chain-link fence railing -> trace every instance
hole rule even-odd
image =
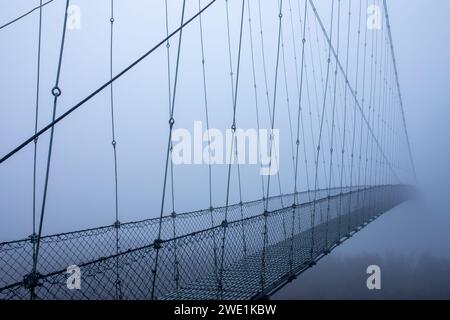
[[[0,299],[29,299],[33,290],[37,299],[245,299],[269,292],[287,278],[313,263],[320,256],[327,253],[344,238],[375,217],[409,198],[412,190],[406,186],[381,186],[351,190],[346,189],[320,190],[315,196],[318,200],[312,201],[314,194],[302,193],[298,195],[298,204],[294,202],[294,194],[270,198],[267,212],[263,200],[229,206],[225,223],[225,208],[220,208],[164,217],[161,240],[156,241],[159,219],[155,219],[52,236],[42,238],[39,262],[35,281],[28,281],[28,276],[32,268],[33,241],[25,240],[0,244]],[[80,272],[80,289],[69,290],[68,282],[73,280],[66,270],[69,265],[78,265]]]

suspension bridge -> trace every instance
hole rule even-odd
[[[10,31],[25,20],[37,17],[37,46],[36,69],[31,73],[36,79],[33,133],[23,140],[13,138],[14,148],[1,148],[0,171],[28,150],[32,150],[31,167],[32,205],[29,209],[33,227],[23,239],[0,242],[0,299],[140,299],[144,300],[235,299],[265,299],[390,209],[414,197],[415,171],[407,129],[386,0],[272,0],[198,0],[160,1],[164,23],[159,41],[117,73],[115,67],[118,2],[113,0],[97,1],[109,14],[108,53],[108,80],[60,111],[64,88],[61,81],[68,44],[67,25],[71,0],[39,1],[37,6],[14,18],[0,22],[0,32]],[[93,106],[90,101],[103,94],[107,96],[110,127],[113,201],[112,224],[55,234],[45,234],[48,193],[52,177],[54,142],[58,129]],[[158,149],[151,156],[164,158],[161,181],[152,182],[161,186],[157,214],[138,221],[126,221],[125,210],[118,204],[121,191],[120,141],[116,83],[127,74],[141,67],[157,55],[164,56],[159,70],[151,70],[153,77],[168,79],[156,92],[166,98],[167,130],[156,134],[164,137],[164,150]],[[173,134],[178,122],[176,110],[187,107],[177,91],[196,69],[201,81],[192,81],[202,107],[201,113],[194,116],[204,119],[208,128],[228,116],[226,128],[231,128],[230,160],[219,174],[212,160],[205,165],[206,181],[177,181],[177,167],[172,160],[174,149]],[[42,43],[45,39],[46,10],[58,4],[63,18],[58,45],[55,82],[51,89],[52,117],[41,127],[38,119],[42,112]],[[278,153],[279,167],[265,176],[239,161],[237,130],[241,122],[250,123],[257,129],[267,128],[270,133],[268,154]],[[175,191],[177,186],[190,183],[204,186],[206,191],[196,195],[206,200],[205,209],[181,211],[174,208],[182,201]],[[223,45],[219,51],[226,63],[218,67],[209,51],[219,43]],[[72,267],[79,271],[81,287],[73,289],[68,284],[74,274],[67,270]],[[209,135],[205,138],[207,159],[211,160],[213,139]],[[221,28],[225,38],[208,36],[208,28]],[[229,101],[217,103],[213,95],[225,91]],[[195,63],[183,69],[184,57],[194,57]],[[272,137],[276,128],[284,128],[278,142]],[[43,169],[42,187],[38,187],[40,165]],[[45,150],[44,162],[38,156],[38,150]],[[216,188],[214,181],[224,183],[223,188]],[[225,19],[223,25],[216,21],[219,16]],[[257,191],[260,197],[250,199]],[[219,112],[226,107],[228,113]]]

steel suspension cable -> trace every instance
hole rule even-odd
[[[389,39],[393,65],[398,95],[403,125],[406,138],[407,141],[408,153],[410,160],[415,181],[417,183],[418,179],[417,178],[417,174],[415,165],[412,153],[411,145],[407,128],[406,123],[406,119],[404,109],[403,99],[402,97],[399,78],[396,60],[392,34],[390,21],[388,9],[386,1],[387,0],[383,0],[383,5],[385,13],[387,29]]]
[[[277,87],[278,81],[278,73],[280,56],[281,40],[282,29],[283,5],[283,0],[279,0],[279,15],[278,13],[279,20],[278,28],[277,51],[275,69],[274,78],[273,101],[271,123],[271,135],[269,151],[269,158],[272,159],[273,151],[273,134],[275,122],[276,110]],[[269,172],[267,181],[265,209],[264,210],[264,246],[263,250],[262,263],[261,282],[262,292],[266,291],[265,290],[266,268],[266,254],[268,239],[268,230],[267,226],[268,214],[268,207],[271,175],[271,171],[273,163],[270,160],[269,168]],[[276,164],[279,166],[279,163]]]
[[[105,89],[112,83],[116,81],[133,68],[145,59],[165,43],[171,38],[182,30],[193,21],[202,13],[212,6],[217,0],[211,0],[202,10],[196,13],[189,19],[167,36],[129,65],[111,79],[102,85],[58,117],[56,118],[41,129],[35,134],[31,136],[5,155],[0,158],[0,165],[14,155],[47,131],[52,129],[58,123],[65,119],[71,114],[96,96]]]
[[[272,113],[271,122],[271,135],[272,133],[270,147],[269,158],[272,159],[273,147],[273,135],[275,120],[276,103],[277,93],[278,77],[278,73],[280,58],[281,39],[282,31],[282,8],[283,0],[280,0],[279,11],[279,25],[278,30],[277,51],[275,68],[274,85],[274,90],[272,110],[271,115]],[[270,183],[272,163],[270,163],[269,168],[269,172],[266,191],[266,202],[265,211],[269,210],[268,209],[268,202],[270,190]]]
[[[228,225],[228,211],[229,203],[230,183],[231,171],[233,152],[233,146],[236,135],[236,116],[239,79],[241,60],[242,39],[243,31],[243,23],[245,8],[245,0],[243,0],[242,4],[240,22],[240,31],[239,38],[238,55],[236,77],[235,85],[237,86],[233,90],[233,82],[232,84],[233,94],[234,94],[232,107],[233,111],[233,117],[231,129],[232,131],[232,140],[230,152],[230,160],[228,166],[227,183],[226,200],[225,213],[224,220],[222,224],[223,228],[222,240],[221,253],[221,257],[219,273],[219,279],[218,290],[221,298],[223,294],[223,284],[224,254],[226,238],[226,233]],[[228,19],[228,0],[225,0],[227,5],[227,28],[229,28]],[[228,46],[231,46],[230,41]],[[230,74],[232,77],[232,72]],[[231,57],[230,60],[231,63]]]
[[[269,121],[271,124],[273,116],[270,108],[271,108],[270,96],[269,91],[267,71],[266,56],[265,52],[264,35],[262,24],[262,19],[261,0],[258,0],[258,12],[260,32],[261,46],[261,52],[263,69],[265,89],[265,93],[267,104],[267,108],[269,119]],[[281,201],[281,206],[284,207],[283,196],[281,185],[281,179],[278,171],[277,175],[278,185],[279,192]],[[270,144],[274,143],[270,135]],[[267,201],[267,196],[262,200]],[[275,158],[277,157],[277,153],[275,150]],[[268,190],[266,190],[266,194],[268,194]]]
[[[38,283],[38,278],[37,269],[40,247],[46,206],[48,186],[51,162],[52,157],[54,134],[54,128],[51,128],[48,153],[46,166],[46,170],[43,193],[43,198],[41,208],[41,212],[38,230],[37,241],[36,245],[35,258],[33,262],[32,271],[30,275],[30,299],[36,299],[35,290]],[[58,98],[63,93],[59,87],[63,56],[66,34],[68,9],[70,0],[66,0],[64,15],[64,21],[61,41],[59,53],[57,70],[55,84],[52,90],[53,100],[53,104],[52,119],[55,120],[58,102]]]
[[[302,93],[304,77],[305,53],[306,36],[306,32],[307,10],[308,10],[307,1],[305,0],[303,21],[302,40],[301,58],[300,77],[300,82],[297,69],[297,62],[295,58],[296,69],[296,73],[298,92],[298,102],[297,123],[296,146],[295,167],[295,171],[294,176],[295,180],[294,185],[294,193],[296,196],[294,205],[298,205],[297,193],[298,191],[297,187],[298,175],[298,167],[299,149],[300,141],[299,137],[300,133],[300,126],[301,124],[303,129],[303,123],[301,120],[302,102]],[[309,177],[307,163],[306,157],[305,162],[307,174],[307,177]],[[305,148],[304,130],[302,130],[303,136],[303,144]],[[308,196],[310,187],[309,182],[309,178],[308,178]],[[292,15],[291,13],[291,17],[292,33],[293,33]],[[293,34],[293,39],[295,45],[295,38]]]
[[[118,188],[118,174],[117,151],[117,145],[115,125],[114,100],[114,92],[113,85],[111,82],[110,87],[110,101],[111,123],[111,129],[113,154],[114,172],[114,179],[115,201],[115,220],[114,224],[115,232],[115,243],[116,255],[118,255],[120,250],[119,239],[119,230],[120,226],[119,213]],[[113,69],[114,27],[115,18],[114,13],[114,0],[110,0],[110,63],[109,67],[110,75],[111,80],[113,76]],[[120,300],[122,296],[121,289],[121,283],[119,275],[119,261],[116,257],[116,298]]]
[[[315,239],[314,240],[315,232],[315,220],[318,185],[318,165],[320,153],[322,138],[324,120],[325,110],[327,97],[327,93],[329,77],[330,70],[331,56],[331,42],[330,40],[329,49],[327,63],[327,67],[325,84],[324,91],[324,96],[322,108],[322,112],[318,138],[316,160],[314,186],[313,208],[311,216],[311,239],[310,258],[310,262],[313,263],[313,258]],[[330,34],[330,39],[332,39],[333,33],[334,7],[335,0],[332,0],[331,11]],[[313,6],[313,12],[315,9]]]
[[[373,127],[374,119],[374,102],[376,98],[377,78],[378,51],[378,31],[373,30],[374,36],[372,33],[371,58],[370,85],[369,103],[368,110],[368,127]],[[368,184],[367,173],[370,165],[369,160],[369,145],[371,150],[373,146],[373,141],[376,136],[374,131],[373,139],[370,140],[370,145],[369,143],[370,133],[367,129],[366,136],[366,140],[364,176],[364,185],[365,189],[363,195],[363,202],[365,206],[367,203],[367,193],[369,188]],[[366,214],[368,214],[368,210],[366,210]]]
[[[379,116],[378,120],[379,122],[379,131],[381,135],[381,141],[382,147],[386,149],[385,121],[387,98],[387,75],[389,71],[388,58],[387,50],[388,52],[387,38],[385,34],[384,39],[384,56],[383,81],[383,88],[382,101],[380,101]],[[384,175],[384,170],[383,161],[380,157],[380,155],[377,151],[376,164],[376,172],[375,176],[379,179],[377,185],[381,186],[385,186]],[[377,212],[380,212],[381,206],[384,206],[385,197],[382,195],[378,198],[376,208]]]
[[[341,221],[342,205],[343,189],[344,167],[345,144],[346,140],[346,134],[347,112],[347,92],[348,88],[345,85],[344,94],[344,127],[343,140],[341,154],[341,161],[340,184],[340,197],[338,215],[339,213],[338,220],[338,242],[341,238]],[[349,63],[350,41],[351,20],[352,10],[351,4],[351,0],[348,0],[348,16],[347,35],[346,58],[346,69],[345,73],[348,74]],[[350,193],[352,190],[350,188]]]
[[[177,58],[176,63],[174,84],[172,94],[172,103],[170,111],[169,126],[169,134],[167,146],[165,165],[164,176],[163,188],[159,221],[158,230],[158,235],[154,242],[154,247],[156,251],[154,268],[152,271],[153,275],[153,279],[151,293],[151,299],[153,300],[155,297],[155,292],[157,276],[159,257],[159,252],[161,248],[161,242],[162,220],[164,212],[165,199],[166,193],[168,171],[170,158],[170,151],[172,144],[172,139],[173,127],[175,123],[174,115],[175,107],[176,96],[176,92],[178,81],[179,70],[181,51],[181,47],[182,41],[184,20],[185,12],[186,0],[183,0],[179,35],[177,53]],[[165,43],[169,37],[166,37]]]
[[[295,175],[295,165],[294,146],[293,131],[291,113],[290,101],[289,88],[286,65],[286,61],[285,46],[283,36],[283,31],[281,28],[281,59],[283,67],[283,71],[285,88],[286,98],[286,102],[288,117],[289,130],[290,146],[291,151],[292,169]],[[287,230],[286,226],[285,217],[283,214],[282,225],[283,223],[283,232],[285,240],[287,240]],[[276,166],[279,166],[278,162]],[[281,189],[281,184],[280,187]],[[294,198],[295,200],[295,195]]]
[[[42,33],[42,0],[40,0],[39,14],[38,33],[37,60],[36,88],[35,107],[35,117],[34,132],[36,133],[38,129],[39,112],[40,92],[40,85],[41,55]],[[36,258],[36,236],[37,238],[36,229],[36,200],[37,166],[37,147],[38,141],[37,137],[34,141],[33,166],[33,175],[32,214],[32,234],[30,237],[32,242],[33,248],[33,265]]]
[[[201,49],[202,76],[203,80],[203,93],[205,112],[205,116],[207,128],[207,132],[208,162],[208,179],[209,199],[209,203],[210,217],[211,227],[214,227],[214,210],[212,200],[212,174],[211,151],[211,147],[210,124],[209,114],[208,105],[209,107],[208,98],[207,82],[206,73],[206,61],[205,57],[203,27],[202,15],[200,15],[199,18],[200,43]],[[213,239],[214,263],[214,270],[217,282],[218,280],[217,249],[216,239],[214,235]],[[198,1],[199,11],[201,8],[201,0]]]
[[[372,118],[373,100],[375,95],[374,90],[374,72],[376,78],[376,72],[373,70],[376,69],[376,59],[378,40],[377,34],[372,30],[371,45],[371,50],[370,61],[371,59],[370,68],[370,80],[369,93],[368,116],[368,123],[367,127],[372,127]],[[369,152],[369,140],[370,136],[368,128],[366,131],[365,146],[365,154],[363,160],[363,180],[364,190],[362,196],[362,203],[365,208],[365,215],[361,216],[364,221],[368,215],[367,196],[367,191],[368,187],[367,182],[367,172],[369,165],[369,160],[368,156]]]
[[[339,141],[336,143],[342,143],[342,137],[339,125],[338,126],[331,129],[331,133],[329,127],[330,125],[327,113],[327,110],[325,113],[325,120],[326,128],[328,133],[330,145],[333,138],[333,145],[335,137],[334,138],[333,130],[336,130]],[[331,91],[333,90],[333,95],[329,94],[328,97],[330,105],[333,106],[335,103],[334,85],[330,81],[328,85],[329,86],[328,90]],[[336,186],[339,179],[339,174],[337,179],[336,176],[336,171],[339,172],[339,167],[341,166],[337,163],[338,170],[332,170],[332,174],[330,175],[332,183],[330,185]],[[325,38],[321,38],[324,46],[324,52],[326,56],[328,53],[328,44]],[[318,36],[317,22],[315,25],[316,31],[316,35],[318,46],[318,50],[320,55],[320,48]],[[327,186],[327,175],[325,175],[325,183]],[[323,160],[325,166],[325,156]],[[324,86],[323,79],[322,81],[322,86]],[[337,91],[336,94],[341,95]],[[337,119],[334,119],[335,123]],[[331,189],[328,186],[327,189]],[[339,114],[334,117],[338,116]]]
[[[295,165],[294,146],[293,129],[292,125],[291,110],[290,101],[289,88],[289,84],[287,75],[286,60],[285,45],[283,35],[283,33],[281,33],[281,47],[282,55],[281,53],[283,68],[283,72],[285,88],[286,98],[286,103],[288,114],[289,133],[290,141],[291,156],[292,160],[293,170],[295,173]]]
[[[229,5],[228,0],[225,0],[226,6],[226,14],[227,30],[228,50],[229,66],[230,72],[231,94],[232,103],[234,107],[235,96],[233,64],[233,61],[231,51],[230,21],[229,12]],[[240,213],[241,219],[244,219],[243,208],[242,186],[241,181],[240,163],[237,142],[237,136],[234,134],[234,159],[236,162],[237,173],[238,183],[238,193],[239,197]],[[244,257],[246,256],[246,242],[245,229],[243,223],[241,226],[241,233],[243,245],[243,249]],[[233,152],[232,148],[229,153],[231,157]],[[235,119],[236,115],[234,112],[233,116]],[[230,163],[232,163],[232,158],[230,157]]]
[[[331,134],[330,151],[330,161],[329,172],[328,191],[327,208],[326,225],[325,240],[326,252],[328,252],[328,237],[329,217],[330,213],[331,191],[332,174],[334,147],[335,121],[336,107],[336,96],[338,77],[338,72],[337,61],[336,64],[334,74],[334,87],[333,91],[332,114]],[[341,9],[341,0],[336,0],[338,1],[337,12],[337,24],[336,37],[337,47],[336,51],[337,55],[336,60],[339,55],[340,49],[340,31]]]
[[[247,2],[248,10],[249,31],[250,45],[251,58],[252,66],[252,70],[253,84],[255,103],[256,117],[256,121],[258,133],[257,132],[258,150],[258,155],[260,163],[260,171],[263,168],[261,160],[262,158],[261,149],[260,126],[260,119],[259,106],[257,86],[256,79],[255,56],[254,51],[253,34],[252,23],[252,19],[250,1]],[[265,196],[264,177],[261,173],[261,180],[262,200]]]
[[[323,94],[325,91],[325,84],[324,73],[322,65],[320,62],[320,45],[317,26],[317,23],[315,23],[315,36],[318,61],[319,69],[320,74],[319,75],[322,92]],[[320,131],[321,115],[321,109],[322,103],[321,99],[317,100],[316,110],[318,122],[318,127]],[[328,175],[325,156],[324,158],[323,156],[322,163],[324,173],[324,177],[325,181],[328,181]],[[329,141],[331,137],[330,132],[328,120],[327,112],[325,109],[325,122],[327,134]],[[322,223],[323,219],[322,212],[322,208],[320,208],[320,220]],[[316,144],[314,147],[314,153],[316,153]],[[326,47],[324,52],[327,52]],[[318,160],[320,162],[320,156]],[[314,59],[313,56],[312,54],[312,59]]]
[[[170,170],[169,174],[170,176],[171,198],[171,207],[172,233],[174,240],[177,236],[177,229],[176,222],[177,214],[175,208],[174,173],[174,168],[172,159],[173,153],[173,143],[174,142],[170,141],[169,153],[170,163]],[[168,92],[168,106],[169,118],[171,117],[172,97],[171,70],[170,47],[170,41],[168,38],[166,44],[167,68]],[[175,284],[176,289],[180,288],[179,287],[179,267],[177,241],[173,241],[173,245],[174,267],[173,273]],[[169,34],[169,19],[168,0],[165,0],[165,24],[166,38]]]
[[[309,172],[309,168],[306,149],[306,139],[305,134],[302,102],[303,102],[301,97],[303,90],[303,81],[305,65],[305,50],[304,46],[306,42],[306,32],[307,6],[307,2],[305,5],[304,12],[304,21],[302,25],[301,15],[300,4],[299,0],[297,1],[299,13],[299,18],[300,24],[303,28],[302,35],[302,48],[301,52],[302,56],[301,63],[301,76],[299,76],[298,67],[297,53],[297,49],[295,37],[294,21],[293,17],[291,4],[291,0],[289,0],[289,7],[291,27],[291,31],[294,54],[294,58],[297,89],[297,94],[299,102],[299,116],[297,119],[297,134],[296,145],[295,168],[295,179],[297,179],[298,169],[298,148],[300,143],[299,136],[299,128],[301,125],[302,137],[302,142],[303,148],[306,177],[308,197],[310,200],[310,189]],[[297,191],[295,191],[296,196],[295,200],[295,204],[298,204],[298,198]],[[294,190],[298,189],[296,185],[294,185]],[[300,118],[300,124],[299,122],[299,118]]]
[[[228,53],[230,73],[231,91],[231,97],[233,105],[234,105],[235,94],[234,90],[234,82],[233,61],[231,51],[230,23],[229,12],[229,5],[228,0],[225,0],[226,6],[227,35],[228,45]],[[234,155],[236,163],[238,178],[238,191],[240,203],[240,209],[241,219],[243,219],[243,207],[242,188],[241,181],[240,164],[237,143],[237,137],[235,134],[233,138],[234,139]],[[243,246],[244,254],[246,253],[246,249],[245,230],[242,224],[242,230]],[[233,152],[233,150],[230,150],[230,156]],[[230,158],[230,163],[232,162],[231,159],[233,158]],[[233,116],[236,117],[235,113]]]
[[[359,0],[359,15],[358,22],[356,58],[357,59],[356,64],[355,89],[353,119],[352,140],[351,153],[350,176],[350,192],[349,201],[348,208],[349,206],[348,216],[347,233],[349,233],[351,224],[351,217],[353,192],[353,181],[354,163],[355,153],[357,125],[357,110],[356,106],[359,87],[359,80],[360,58],[360,52],[361,30],[362,8],[362,0]],[[364,71],[365,69],[365,51],[364,53]],[[367,27],[365,33],[367,36]],[[361,127],[363,123],[361,118]],[[363,80],[365,76],[365,72],[363,78]],[[363,91],[363,97],[364,95],[364,89]],[[356,186],[359,188],[359,184]]]
[[[383,138],[380,132],[380,125],[382,106],[382,100],[384,96],[384,91],[383,70],[385,70],[385,63],[384,65],[385,57],[385,52],[386,54],[385,45],[384,29],[382,26],[381,32],[382,34],[381,39],[380,52],[381,56],[379,66],[379,94],[378,92],[379,97],[376,110],[377,114],[377,126],[376,130],[381,141],[383,144]],[[373,174],[373,178],[371,177],[372,182],[375,186],[380,185],[376,182],[379,181],[378,172],[378,159],[379,153],[377,149],[374,156],[373,153],[371,157],[373,159],[371,165],[371,176]],[[378,197],[376,195],[372,198],[373,204],[373,209],[375,213],[376,211]]]
[[[41,15],[42,9],[44,7],[54,1],[55,0],[48,0],[48,1],[44,3],[41,1],[40,0],[40,5],[37,6],[28,11],[21,15],[8,22],[1,25],[0,26],[0,30],[5,28],[19,21],[36,11],[39,10],[39,15]]]
[[[366,104],[366,66],[367,62],[368,30],[367,25],[365,29],[364,46],[364,55],[363,72],[362,97],[361,101],[362,105],[361,121],[360,132],[359,146],[358,171],[358,185],[360,189],[362,182],[361,174],[362,160],[363,146],[364,128],[365,122],[363,121],[365,102]],[[359,208],[363,206],[362,200],[362,196],[361,192],[358,192],[358,196],[357,198]],[[368,5],[368,0],[366,0],[365,10],[367,13]],[[357,104],[357,100],[355,100],[355,104]]]
[[[317,123],[319,129],[320,127],[320,102],[317,85],[317,80],[314,55],[311,43],[309,47],[310,49],[311,63],[314,85],[315,107],[316,105]],[[316,148],[317,144],[315,139],[316,135],[313,124],[311,102],[309,98],[309,112],[311,133],[312,145],[312,153],[314,156],[314,165],[318,165],[320,159],[317,159]],[[308,71],[306,61],[305,62],[305,77],[307,89],[309,95],[309,90]],[[310,23],[311,18],[307,20],[308,26],[308,38],[312,39]],[[325,160],[323,160],[322,165],[325,179],[327,179],[327,176]],[[320,62],[319,64],[321,73],[320,77],[322,77],[322,70]],[[319,44],[318,39],[316,34],[316,41],[317,45]],[[310,194],[308,198],[311,203],[311,198]],[[320,207],[321,214],[322,216],[322,210]],[[314,190],[311,191],[314,192]]]
[[[321,28],[323,33],[327,40],[330,45],[331,51],[336,58],[336,53],[332,45],[329,37],[326,30],[318,13],[315,9],[314,0],[309,0],[310,4],[314,8],[313,11],[316,18]],[[387,158],[383,150],[382,150],[378,140],[374,134],[373,130],[368,122],[366,117],[363,114],[363,119],[368,126],[370,133],[375,140],[377,146],[380,150],[383,156],[388,162],[393,175],[398,179],[398,176],[391,163]],[[339,69],[345,76],[345,81],[352,96],[354,97],[355,93],[349,81],[348,82],[348,77],[345,73],[345,71],[340,62],[338,58],[337,60]],[[362,109],[359,101],[357,104],[358,109],[362,114]]]
[[[297,212],[298,200],[297,182],[298,180],[298,165],[299,151],[300,137],[299,139],[300,131],[300,122],[301,122],[303,142],[303,146],[305,153],[305,166],[307,178],[308,197],[310,188],[309,181],[309,175],[306,155],[305,138],[303,123],[303,119],[301,119],[302,103],[303,103],[302,99],[304,70],[304,61],[306,37],[305,38],[306,31],[307,9],[307,1],[305,0],[302,34],[301,66],[300,79],[299,79],[295,40],[293,21],[291,2],[291,0],[289,0],[289,10],[290,14],[292,38],[294,49],[294,56],[296,76],[297,83],[298,97],[297,129],[296,140],[295,170],[294,175],[295,182],[294,183],[294,201],[292,217],[291,245],[290,262],[290,272],[293,273],[294,255],[294,251],[293,247],[294,243],[294,238],[295,216]],[[299,16],[301,16],[300,7],[299,8]],[[299,230],[300,228],[300,215],[299,217]]]

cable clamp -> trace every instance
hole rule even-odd
[[[39,279],[41,276],[42,275],[36,272],[32,272],[24,276],[23,280],[23,284],[25,288],[30,289],[32,289],[38,286],[39,286]]]
[[[59,87],[57,86],[55,86],[52,90],[52,92],[51,90],[53,96],[55,97],[59,97],[61,94],[62,93]]]
[[[163,240],[159,239],[156,239],[153,244],[154,249],[158,250],[162,248],[162,246]]]
[[[221,224],[222,227],[227,228],[228,226],[228,221],[227,220],[223,220]]]
[[[38,235],[35,233],[34,233],[30,235],[29,238],[31,243],[33,244],[37,243],[38,239]]]

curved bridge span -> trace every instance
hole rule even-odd
[[[86,24],[86,32],[73,36],[75,8],[71,0],[49,0],[0,24],[0,38],[6,33],[8,42],[29,40],[34,33],[7,35],[20,23],[37,28],[36,49],[8,52],[13,46],[6,46],[0,64],[5,79],[0,104],[0,242],[32,234],[28,238],[0,243],[0,299],[105,299],[110,300],[265,299],[381,215],[413,197],[417,178],[408,134],[386,0],[330,0],[254,0],[140,1],[138,10],[130,10],[132,1],[92,1],[82,9],[94,20]],[[90,212],[109,225],[66,233],[48,235],[49,221],[76,223],[66,217],[75,217],[79,226],[98,226]],[[144,212],[140,218],[154,218],[124,223],[126,212]],[[9,63],[31,52],[27,62],[11,68]],[[208,209],[181,213],[190,204]],[[72,230],[81,228],[59,224],[54,230]],[[26,85],[24,74],[32,73],[33,87]],[[41,42],[49,46],[41,56]],[[39,12],[35,25],[29,17]],[[125,48],[132,39],[138,47]],[[107,71],[106,79],[95,71]]]
[[[315,201],[308,201],[308,192],[270,198],[270,211],[264,211],[264,200],[243,203],[228,207],[228,221],[224,221],[225,207],[164,217],[163,237],[155,240],[159,219],[110,226],[64,234],[43,237],[39,274],[34,277],[28,273],[32,263],[33,239],[11,242],[0,244],[1,273],[5,275],[1,280],[0,299],[29,299],[32,289],[38,299],[245,299],[264,298],[308,268],[312,266],[325,255],[386,211],[411,198],[413,189],[402,184],[350,189],[342,193],[335,189],[332,196],[325,196]],[[69,265],[77,265],[81,272],[81,290],[70,290],[67,285],[70,277],[66,270]],[[178,228],[178,237],[171,237],[173,228]],[[117,238],[119,242],[120,252],[114,254]],[[323,190],[324,196],[329,190]]]

